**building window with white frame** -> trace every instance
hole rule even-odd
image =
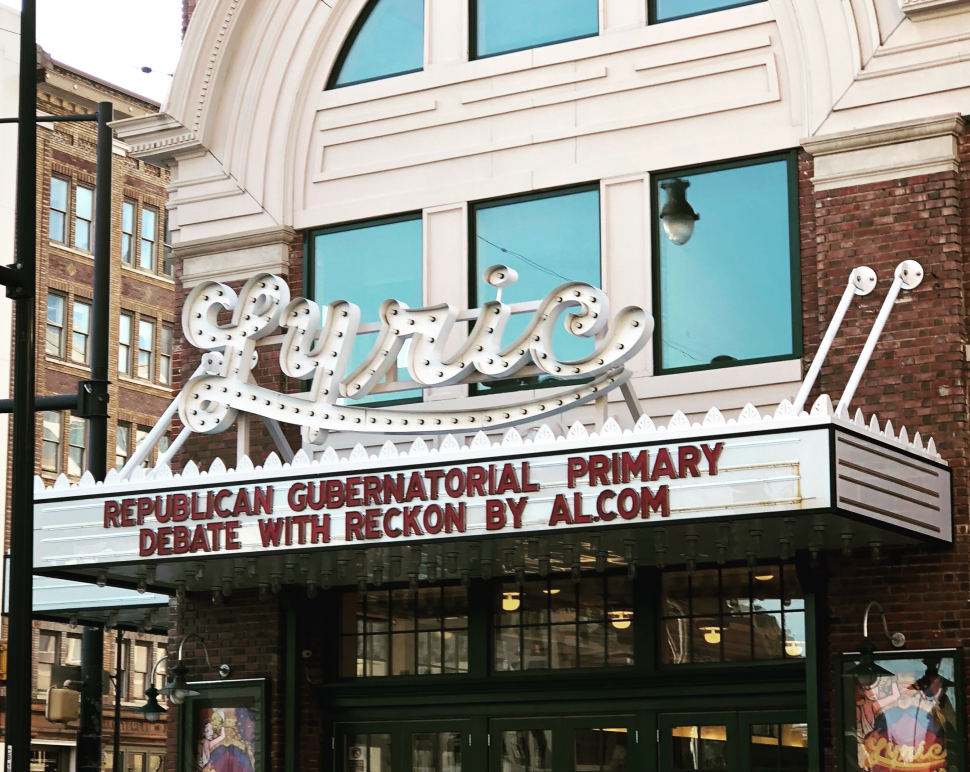
[[[168,386],[172,386],[172,365],[173,343],[173,330],[172,325],[162,324],[160,331],[158,378],[160,384]]]
[[[65,296],[53,293],[47,293],[47,315],[45,352],[47,356],[62,359],[64,355],[64,337],[65,315],[67,300]]]
[[[91,304],[75,299],[73,303],[72,316],[71,361],[81,364],[89,364],[89,347],[91,316]]]
[[[66,244],[68,240],[67,228],[70,191],[70,184],[67,180],[53,175],[50,181],[49,235],[49,239],[54,242]]]
[[[116,462],[115,467],[120,472],[131,456],[131,439],[132,429],[131,424],[123,422],[119,422],[116,428]]]
[[[135,434],[135,450],[142,446],[146,441],[151,430],[150,427],[142,426],[137,426]],[[145,455],[139,466],[146,468],[151,468],[152,457],[152,453],[150,452]]]
[[[79,666],[81,663],[81,647],[82,639],[81,635],[73,634],[66,635],[66,651],[64,664],[70,666]]]
[[[132,314],[122,313],[119,318],[118,370],[120,374],[132,375],[132,338],[134,322]]]
[[[52,679],[53,667],[59,664],[59,635],[56,631],[41,630],[38,635],[37,660],[37,693],[45,693],[52,685]]]
[[[141,213],[141,222],[139,260],[139,267],[144,270],[151,271],[155,270],[157,231],[157,223],[158,213],[156,209],[152,207],[144,206]]]
[[[135,228],[136,206],[136,202],[125,199],[122,206],[122,224],[121,257],[123,263],[131,264],[133,259],[133,249]]]
[[[653,177],[654,263],[655,370],[659,374],[796,358],[801,355],[800,274],[798,268],[798,225],[794,154],[787,154],[663,173]]]
[[[77,185],[75,189],[74,226],[74,233],[73,244],[75,248],[89,252],[93,251],[93,239],[92,241],[94,206],[94,189],[84,185]]]
[[[764,0],[649,0],[649,23],[652,24],[686,18],[759,2]]]
[[[71,416],[69,420],[68,445],[68,465],[67,472],[70,477],[79,478],[84,472],[87,467],[87,446],[88,424],[87,419]]]
[[[501,263],[513,268],[518,274],[517,283],[503,290],[503,303],[525,302],[541,298],[563,283],[577,280],[598,287],[601,282],[600,209],[599,185],[595,184],[570,189],[549,191],[473,204],[470,209],[473,238],[470,259],[470,272],[473,277],[469,307],[479,307],[483,302],[495,299],[495,288],[485,282],[482,274],[489,266]],[[553,353],[560,360],[579,359],[594,351],[595,341],[571,335],[558,323],[552,335]],[[559,382],[549,376],[498,380],[475,386],[475,393],[482,394],[543,384],[554,385]],[[523,333],[531,315],[515,315],[508,320],[502,342],[507,347]]]
[[[145,698],[145,690],[149,682],[149,675],[151,667],[151,658],[152,644],[147,642],[136,642],[134,649],[134,658],[132,670],[132,691],[129,698],[136,700],[141,700]]]
[[[61,413],[54,411],[47,411],[43,412],[42,431],[42,471],[56,474],[60,471],[61,423]]]
[[[414,307],[423,306],[423,227],[420,212],[372,221],[367,221],[318,231],[312,236],[311,283],[314,300],[322,305],[339,299],[355,303],[360,309],[362,323],[379,322],[379,310],[384,299],[393,298]],[[369,355],[375,339],[372,334],[360,334],[355,340],[347,370],[348,374]],[[355,403],[421,400],[421,390],[400,390],[368,395]],[[403,346],[392,374],[400,381],[408,380],[406,357],[408,347]]]
[[[139,319],[138,324],[137,357],[136,378],[151,381],[153,377],[154,369],[155,323],[145,319]]]

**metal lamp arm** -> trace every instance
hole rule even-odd
[[[215,668],[211,662],[208,651],[203,638],[198,633],[191,633],[182,640],[179,646],[178,653],[178,660],[180,664],[183,660],[183,652],[184,646],[189,640],[194,638],[199,641],[203,648],[206,664],[210,669],[214,669],[218,671],[220,678],[226,679],[230,673],[230,667],[226,664],[222,664]]]
[[[892,644],[896,648],[900,648],[905,645],[906,641],[905,635],[901,633],[890,633],[885,614],[881,606],[878,602],[873,601],[869,603],[864,614],[863,627],[863,634],[865,639],[868,639],[868,622],[870,610],[875,606],[880,615],[885,636]]]
[[[153,666],[151,672],[149,681],[153,685],[155,682],[155,678],[158,666],[164,661],[169,660],[169,655],[166,655],[158,659]]]

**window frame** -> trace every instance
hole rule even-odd
[[[420,68],[393,73],[341,84],[336,83],[348,56],[364,26],[381,0],[370,0],[358,16],[344,40],[326,82],[325,91],[339,89],[425,71],[424,62]],[[423,49],[427,47],[427,6],[422,15],[422,25]]]
[[[56,475],[61,473],[63,466],[61,455],[63,443],[63,431],[64,427],[63,414],[61,411],[44,411],[40,413],[41,419],[41,472]],[[57,415],[57,441],[44,439],[44,423],[48,415]],[[43,450],[45,445],[54,445],[56,451],[54,456],[55,460],[55,469],[48,469],[44,467],[44,455]]]
[[[605,272],[603,242],[603,197],[601,181],[590,182],[471,202],[467,204],[468,218],[467,230],[468,248],[467,278],[468,282],[468,308],[479,308],[484,300],[478,297],[478,286],[479,278],[476,267],[478,253],[477,212],[486,209],[588,192],[596,191],[599,197],[598,218],[599,240],[599,261],[600,285],[602,285]],[[476,383],[468,384],[468,396],[472,397],[493,394],[506,394],[520,391],[549,388],[560,388],[569,383],[578,384],[585,383],[588,379],[576,379],[564,380],[551,377],[544,381],[539,381],[540,375],[523,376],[527,383],[518,382],[524,379],[497,380],[490,382],[490,389],[486,392]]]
[[[136,332],[136,313],[122,310],[119,314],[118,347],[119,358],[118,359],[118,371],[120,375],[124,375],[131,378],[135,377],[133,373],[133,351],[134,347],[133,342]],[[126,317],[129,321],[128,339],[127,342],[123,341],[121,335],[121,318]],[[127,350],[125,357],[125,369],[121,368],[121,360],[122,346]]]
[[[121,252],[121,262],[126,265],[134,266],[134,250],[135,236],[138,226],[138,204],[137,200],[125,197],[122,202],[122,215],[121,222],[122,236],[120,244]],[[131,232],[125,231],[125,217],[124,215],[126,207],[131,207],[132,213],[131,228]],[[128,240],[128,246],[126,255],[125,243],[126,237]]]
[[[155,360],[155,356],[157,345],[156,336],[158,332],[158,325],[156,320],[139,315],[137,319],[137,326],[135,336],[135,344],[132,348],[136,355],[134,361],[135,371],[134,378],[151,383],[154,382],[156,373]],[[145,349],[141,347],[141,325],[149,325],[151,328],[151,349]],[[148,376],[142,377],[139,371],[140,365],[140,359],[143,352],[148,352]]]
[[[478,47],[477,24],[478,18],[478,0],[468,0],[468,41],[469,61],[481,60],[514,53],[542,48],[549,46],[597,37],[601,35],[601,24],[602,20],[601,3],[597,3],[597,28],[595,32],[547,42],[488,54],[478,54]],[[761,2],[765,0],[745,0],[749,2]],[[650,0],[651,4],[656,0]]]
[[[767,0],[739,0],[736,2],[716,8],[689,13],[663,19],[657,19],[657,0],[648,0],[647,5],[647,25],[649,26],[687,19],[736,8],[765,2]]]
[[[119,472],[130,459],[133,451],[132,445],[133,437],[133,426],[131,422],[123,421],[119,420],[116,425],[115,467]],[[127,437],[125,443],[126,456],[122,456],[117,452],[120,446],[119,439],[123,429]],[[118,462],[120,458],[124,458],[124,462],[119,467]]]
[[[665,169],[650,172],[650,219],[651,241],[650,272],[652,289],[651,308],[655,326],[652,338],[654,376],[698,372],[801,359],[803,355],[803,322],[802,315],[800,226],[798,188],[797,151],[793,149],[781,152],[721,161],[716,163]],[[727,362],[710,363],[668,368],[663,367],[662,293],[660,240],[666,237],[659,226],[660,202],[660,181],[672,176],[688,176],[772,163],[786,161],[788,174],[789,247],[792,326],[792,353]]]
[[[317,258],[315,245],[318,236],[418,220],[422,223],[422,240],[425,235],[424,212],[419,210],[384,217],[353,221],[313,229],[308,232],[304,245],[304,285],[307,297],[322,306],[326,305],[315,295]],[[413,391],[420,391],[418,396],[398,399],[390,398],[382,400],[377,404],[383,408],[409,404],[418,404],[424,401],[423,389],[416,383]],[[425,301],[427,266],[422,253],[422,305]],[[311,384],[311,380],[302,381],[303,391],[309,391]],[[348,365],[344,377],[350,374],[355,366]],[[368,402],[356,402],[352,404],[373,404]]]
[[[60,360],[65,360],[65,351],[68,328],[68,319],[70,316],[70,299],[68,295],[60,292],[48,290],[46,299],[45,330],[45,356]],[[62,310],[60,324],[53,324],[50,320],[50,299],[53,297],[59,298],[62,303]],[[58,351],[55,355],[47,351],[48,346],[49,334],[51,326],[60,330],[59,336]]]
[[[71,306],[71,326],[70,345],[71,353],[69,358],[72,363],[83,365],[90,365],[90,360],[91,349],[90,345],[92,320],[93,303],[86,299],[81,299],[74,297]],[[79,332],[76,323],[76,316],[78,305],[87,306],[88,319],[87,330]],[[84,344],[82,360],[76,359],[74,355],[75,349],[74,343],[75,336],[82,336]]]
[[[40,685],[41,674],[40,673],[41,666],[47,666],[52,669],[61,664],[61,635],[58,631],[41,628],[38,632],[36,649],[37,663],[37,674],[36,672],[37,685],[36,692],[40,694],[44,694],[48,688],[54,685],[53,678],[53,672],[48,675],[48,686],[42,689]],[[54,648],[52,654],[52,662],[42,662],[41,659],[42,652],[40,642],[43,637],[51,637],[54,641]]]
[[[76,477],[79,479],[87,470],[89,458],[89,435],[90,427],[87,419],[70,414],[68,414],[67,429],[68,477]],[[80,472],[77,476],[70,473],[71,455],[71,451],[79,447],[81,451],[79,464]],[[83,445],[77,445],[72,442],[72,429],[76,426],[83,426]]]
[[[69,244],[72,248],[88,254],[93,254],[95,249],[96,193],[95,185],[80,182],[76,182],[73,186],[71,221],[71,238]],[[91,219],[83,218],[78,211],[78,192],[82,189],[89,191],[91,196]],[[77,225],[79,220],[88,224],[88,248],[82,247],[76,243],[78,230]]]
[[[70,221],[72,193],[72,182],[70,177],[52,172],[50,176],[47,205],[48,211],[48,226],[47,233],[49,241],[66,247],[70,245],[71,241],[71,230]],[[67,188],[66,193],[66,210],[56,209],[53,205],[53,182],[55,179],[65,184]],[[50,214],[53,210],[61,214],[63,218],[63,239],[53,238],[51,234]]]
[[[138,228],[137,233],[137,263],[133,260],[132,265],[139,270],[148,273],[154,274],[158,273],[158,238],[159,208],[142,202],[139,211],[137,221]],[[146,211],[150,211],[154,218],[154,224],[152,238],[148,239],[145,235],[145,217]],[[146,243],[150,245],[150,265],[146,267],[142,262],[142,252]]]
[[[173,370],[172,366],[174,351],[174,326],[165,322],[160,322],[159,326],[157,379],[157,382],[161,385],[169,387],[173,387]],[[167,352],[165,346],[165,338],[166,332],[168,335],[168,347]]]

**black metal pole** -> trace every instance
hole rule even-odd
[[[80,721],[77,742],[77,772],[101,772],[102,703],[103,643],[104,637],[102,628],[84,626],[82,636],[81,677],[82,683]]]
[[[34,414],[35,368],[36,196],[37,184],[36,157],[37,140],[36,107],[36,0],[23,0],[21,16],[17,191],[16,268],[21,274],[21,280],[11,295],[15,300],[14,363],[14,384],[13,447],[10,533],[8,659],[6,734],[9,772],[29,772],[31,757],[32,607],[33,523],[33,479],[35,471],[35,418]]]
[[[112,769],[116,772],[123,772],[121,768],[120,734],[121,716],[121,705],[122,663],[123,631],[119,628],[117,634],[116,670],[113,741],[113,764]]]
[[[89,437],[88,469],[97,481],[102,481],[106,474],[108,435],[109,330],[110,325],[112,190],[112,152],[113,132],[108,123],[113,119],[113,106],[109,101],[98,104],[97,173],[95,211],[93,293],[91,352],[91,383],[94,390],[93,398],[96,403],[89,413],[88,423]]]
[[[112,130],[108,124],[113,116],[113,105],[107,101],[98,105],[97,168],[95,211],[95,229],[91,351],[91,370],[92,404],[85,406],[84,414],[88,421],[88,469],[97,481],[103,480],[106,473],[107,455],[110,292],[112,178]],[[102,629],[86,627],[82,639],[82,663],[91,663],[84,673],[79,734],[77,748],[77,772],[100,772],[102,764],[102,721],[103,702],[101,692],[104,640]],[[118,729],[118,718],[116,714],[116,733]]]

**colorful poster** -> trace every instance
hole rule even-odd
[[[955,665],[952,657],[934,655],[918,658],[876,658],[878,666],[888,672],[877,676],[863,677],[854,674],[847,677],[846,701],[847,739],[854,739],[854,748],[846,747],[847,761],[855,760],[858,770],[866,772],[950,772],[958,769],[956,745],[960,737],[956,702]]]
[[[195,725],[196,749],[194,772],[257,772],[257,723],[254,707],[216,707],[196,705]]]

